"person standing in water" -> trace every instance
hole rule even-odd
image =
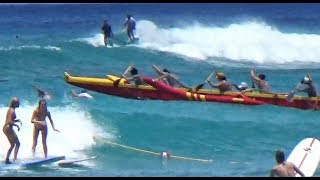
[[[303,172],[297,167],[292,163],[290,162],[286,162],[285,160],[285,156],[283,151],[279,150],[277,150],[275,154],[275,158],[277,162],[277,164],[270,172],[270,177],[295,177],[295,176],[297,173],[301,175],[303,177],[305,176]]]
[[[17,97],[13,97],[11,100],[8,111],[7,110],[5,125],[4,123],[3,130],[4,134],[6,135],[8,140],[10,144],[10,148],[8,149],[5,161],[6,164],[11,164],[11,162],[9,160],[10,155],[13,149],[14,148],[15,148],[14,152],[14,156],[13,161],[16,161],[17,159],[17,155],[19,150],[20,144],[20,142],[14,130],[13,131],[13,126],[16,126],[19,132],[20,128],[15,122],[20,122],[20,125],[22,125],[22,123],[20,119],[16,119],[15,109],[19,107],[20,103],[19,104],[19,100]]]
[[[47,157],[47,141],[46,143],[47,136],[47,132],[48,132],[47,128],[46,117],[48,117],[52,126],[53,130],[59,132],[54,126],[53,120],[52,120],[50,112],[47,109],[46,99],[40,99],[38,103],[38,107],[34,110],[31,119],[31,123],[34,123],[33,137],[33,141],[32,150],[34,156],[35,152],[38,136],[41,130],[43,149],[45,160]]]

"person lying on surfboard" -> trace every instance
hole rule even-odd
[[[172,87],[181,88],[181,87],[186,88],[188,88],[181,83],[179,81],[177,76],[169,71],[169,70],[165,68],[161,71],[156,65],[153,65],[153,67],[155,70],[160,76],[159,78],[155,79],[155,81],[163,80],[165,83]]]
[[[300,174],[302,178],[303,177],[305,176],[303,172],[297,167],[292,163],[290,162],[286,162],[285,160],[285,156],[283,151],[279,150],[277,150],[275,154],[275,158],[277,162],[277,164],[270,172],[270,177],[295,177],[296,173]]]
[[[216,73],[216,78],[218,82],[217,84],[212,84],[210,80],[207,80],[207,81],[210,85],[211,87],[219,89],[221,92],[230,91],[232,91],[232,83],[230,83],[227,79],[227,77],[223,74],[225,73],[220,72],[218,73]]]
[[[94,98],[89,94],[88,94],[86,90],[81,90],[81,92],[79,94],[74,91],[76,90],[71,90],[71,92],[73,96],[73,97],[78,98],[91,98],[89,99]]]
[[[47,137],[47,133],[48,129],[47,128],[46,117],[48,117],[52,126],[53,130],[58,132],[60,131],[55,128],[50,112],[47,109],[46,99],[40,99],[38,103],[38,107],[34,110],[31,119],[31,123],[34,123],[33,137],[33,141],[32,150],[34,156],[35,152],[38,136],[41,130],[43,149],[45,160],[47,157],[47,141],[46,143]]]
[[[266,80],[266,75],[262,74],[259,74],[257,77],[254,70],[254,68],[253,70],[252,68],[250,73],[252,81],[258,85],[258,89],[262,90],[260,92],[260,93],[267,92],[271,92],[270,89],[268,82]]]
[[[47,100],[50,100],[51,99],[51,95],[47,92],[34,85],[32,85],[35,90],[37,91],[38,95],[39,98],[43,98]]]
[[[20,125],[22,125],[22,123],[20,119],[16,119],[15,109],[19,107],[20,103],[19,104],[19,100],[17,97],[13,97],[10,102],[9,108],[7,112],[5,124],[4,123],[3,130],[4,134],[6,135],[8,140],[10,144],[10,146],[7,152],[5,160],[5,164],[11,164],[11,162],[9,160],[10,155],[14,147],[14,156],[13,161],[16,161],[17,159],[17,155],[19,150],[20,144],[20,142],[13,128],[13,126],[17,126],[19,132],[20,128],[19,126],[14,123],[16,122],[20,122]]]
[[[305,88],[301,88],[301,89],[297,87],[296,86],[295,90],[300,92],[304,92],[308,94],[308,97],[317,97],[316,87],[312,80],[311,75],[307,74],[306,74],[303,79],[302,79],[300,83],[303,84],[307,85],[306,86]]]

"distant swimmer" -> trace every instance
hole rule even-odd
[[[277,152],[276,150],[275,158],[277,162],[277,164],[270,172],[270,177],[295,177],[296,173],[300,174],[303,178],[305,176],[303,172],[301,172],[301,170],[292,163],[290,162],[286,162],[285,160],[285,156],[283,151],[278,150]]]
[[[47,100],[50,100],[52,98],[50,94],[47,92],[34,85],[32,85],[35,90],[37,91],[38,95],[39,98],[43,98]]]
[[[33,137],[33,141],[32,150],[34,156],[35,152],[38,136],[41,130],[42,138],[43,150],[45,158],[47,158],[48,151],[47,150],[47,141],[46,143],[47,138],[47,134],[48,130],[47,128],[46,117],[48,117],[52,126],[53,130],[58,132],[60,131],[55,128],[50,112],[47,109],[46,99],[40,99],[38,103],[38,107],[34,110],[31,119],[31,123],[34,123]]]
[[[19,132],[20,128],[15,122],[20,122],[20,125],[22,125],[22,123],[20,119],[16,119],[15,109],[19,107],[20,103],[19,104],[19,100],[17,97],[13,97],[11,100],[8,111],[7,110],[5,125],[4,123],[3,130],[4,134],[6,135],[8,140],[10,144],[10,148],[8,149],[7,154],[5,159],[5,163],[7,164],[11,164],[11,162],[9,160],[10,155],[13,149],[14,148],[15,148],[14,152],[14,156],[13,161],[16,161],[17,159],[17,155],[19,150],[20,144],[20,142],[13,128],[13,126],[16,126]]]
[[[81,90],[81,91],[78,95],[78,92],[77,94],[75,90],[71,90],[71,92],[73,96],[73,97],[78,98],[90,98],[88,99],[94,98],[89,94],[88,94],[86,90]]]
[[[271,92],[270,89],[268,82],[266,80],[266,75],[262,74],[259,74],[257,77],[254,71],[254,69],[251,69],[251,75],[250,73],[252,81],[258,85],[258,89],[260,90],[260,93],[269,93]]]
[[[127,15],[127,16],[126,20],[124,24],[124,28],[126,27],[127,34],[131,41],[133,41],[137,38],[135,38],[133,32],[136,28],[136,22],[134,18],[130,15]]]
[[[104,20],[104,24],[103,24],[102,28],[101,28],[104,35],[104,43],[106,47],[108,43],[112,46],[113,46],[113,44],[110,40],[111,37],[113,37],[113,33],[112,30],[111,25],[109,25],[107,20]]]

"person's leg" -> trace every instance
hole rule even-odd
[[[11,162],[10,163],[9,158],[14,147],[15,143],[14,139],[12,135],[12,134],[7,131],[6,130],[5,135],[6,135],[8,140],[10,144],[10,146],[8,150],[6,155],[5,162],[6,164],[10,164]]]
[[[41,131],[42,135],[42,138],[43,150],[45,158],[46,160],[47,156],[47,145],[46,141],[47,137],[47,128],[45,128]]]
[[[39,136],[39,130],[35,127],[34,126],[33,136],[33,140],[32,151],[34,157],[35,153],[35,149],[37,144],[38,134]]]
[[[17,159],[17,155],[19,150],[20,144],[20,142],[18,138],[17,137],[15,144],[14,157],[13,161],[16,161]]]
[[[105,34],[104,36],[104,43],[106,47],[107,45],[107,38]]]

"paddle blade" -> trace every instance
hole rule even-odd
[[[294,98],[294,95],[295,91],[294,90],[292,91],[287,95],[286,100],[288,102],[292,102]]]
[[[118,85],[120,81],[122,78],[120,78],[118,79],[113,82],[113,86],[116,87],[118,87]]]
[[[205,84],[206,83],[202,83],[202,84],[197,85],[194,89],[197,91],[202,88]]]

